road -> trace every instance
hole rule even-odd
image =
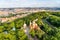
[[[42,20],[43,22],[48,24],[51,28],[56,29],[56,27],[51,24],[46,20],[47,18],[48,20],[49,16],[54,16],[52,15],[51,15],[48,13],[45,14],[49,15],[46,19],[43,19]]]
[[[33,39],[29,32],[30,31],[29,27],[26,27],[25,32],[25,33],[28,37],[30,40],[37,40],[39,39],[35,36]]]
[[[43,22],[48,24],[51,28],[56,29],[56,27],[52,25],[47,21],[45,20],[47,19],[42,19]]]
[[[34,40],[29,33],[29,28],[27,26],[24,30],[26,35],[27,35],[30,40]]]

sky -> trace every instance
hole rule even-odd
[[[60,7],[60,0],[0,0],[0,8],[7,8],[20,7]]]

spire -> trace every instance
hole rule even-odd
[[[28,26],[32,29],[33,28],[32,23],[30,20],[30,26]]]
[[[32,24],[30,20],[30,22],[30,27]]]
[[[26,28],[27,26],[25,22],[24,23],[23,27]]]

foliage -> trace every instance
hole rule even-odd
[[[60,28],[59,28],[60,27],[60,13],[59,12],[36,12],[36,13],[33,13],[27,16],[22,18],[15,19],[14,21],[11,21],[11,22],[5,22],[5,23],[2,23],[2,25],[0,25],[0,40],[29,40],[27,35],[27,36],[24,31],[23,25],[25,22],[29,28],[30,21],[32,22],[32,21],[34,21],[35,19],[38,19],[36,22],[38,24],[39,27],[39,30],[34,30],[34,29],[31,29],[29,30],[29,35],[31,35],[33,39],[34,37],[37,37],[39,40],[60,40]],[[19,14],[9,14],[10,16],[7,17],[15,16]],[[53,27],[50,26],[49,24],[43,21],[44,20],[48,21]],[[19,15],[21,15],[20,12]],[[52,16],[49,16],[49,15],[52,15]],[[49,13],[47,14],[47,13]],[[57,26],[55,27],[55,26]],[[23,14],[24,14],[24,13]],[[4,16],[3,16],[4,17]],[[54,28],[53,28],[54,27]],[[13,29],[14,28],[14,29]]]

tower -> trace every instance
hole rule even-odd
[[[32,29],[33,28],[32,23],[30,20],[30,26],[28,26]]]
[[[26,23],[24,23],[24,26],[23,24],[24,29],[27,27]]]

